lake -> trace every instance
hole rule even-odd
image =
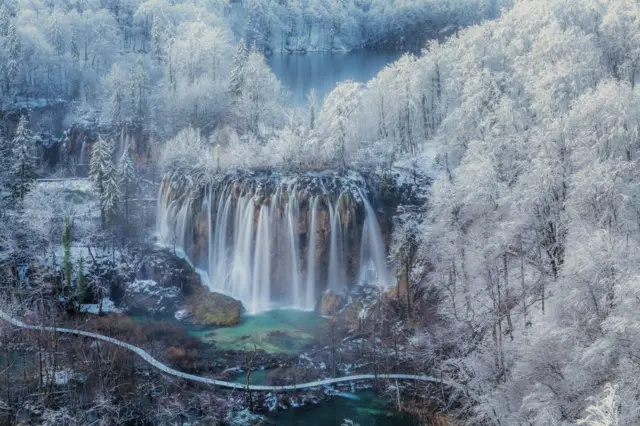
[[[401,58],[402,52],[360,50],[352,52],[312,52],[304,54],[275,53],[267,58],[267,62],[275,74],[290,93],[290,103],[295,106],[306,106],[306,96],[312,89],[316,90],[318,103],[322,102],[329,92],[335,88],[338,83],[348,80],[366,83],[387,65]]]

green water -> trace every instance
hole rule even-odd
[[[206,342],[214,343],[219,349],[252,350],[254,346],[271,353],[299,353],[315,339],[319,337],[324,319],[316,313],[292,310],[275,310],[255,315],[242,315],[240,325],[232,327],[215,327],[201,328],[179,323],[189,334]],[[285,426],[342,426],[346,418],[361,426],[413,426],[418,424],[408,416],[398,413],[389,401],[377,397],[373,391],[367,390],[354,393],[344,393],[340,396],[328,397],[320,404],[288,409],[267,415],[272,425]],[[256,370],[251,373],[251,384],[264,386],[269,370]],[[229,380],[239,383],[246,383],[246,373],[238,373]],[[137,316],[133,318],[140,323],[148,322],[150,318]]]
[[[408,416],[395,412],[393,405],[388,401],[380,398],[372,391],[368,390],[352,394],[343,394],[346,396],[334,396],[318,405],[305,407],[293,408],[269,415],[270,422],[279,426],[342,426],[346,418],[361,426],[413,426],[419,424]]]
[[[349,419],[360,426],[413,426],[418,424],[408,416],[397,412],[391,402],[378,396],[371,390],[363,390],[356,393],[344,392],[336,396],[327,397],[321,404],[292,408],[267,415],[273,425],[292,426],[342,426],[345,419]],[[265,385],[269,370],[256,370],[251,373],[250,383],[256,385]],[[246,372],[241,372],[233,376],[229,381],[246,384]]]
[[[255,347],[270,353],[298,353],[304,350],[314,339],[318,338],[324,319],[314,312],[291,310],[274,310],[252,315],[246,314],[242,315],[240,324],[232,327],[195,329],[188,329],[189,334],[200,339],[205,342],[215,343],[217,348],[231,350],[251,350]]]
[[[250,378],[250,384],[255,385],[266,385],[266,379],[268,374],[268,370],[252,370]],[[246,384],[246,372],[242,372],[236,374],[228,380],[235,383],[241,383]]]

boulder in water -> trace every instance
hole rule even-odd
[[[330,290],[326,290],[323,294],[319,304],[318,312],[322,315],[333,315],[337,313],[344,307],[345,303],[345,296],[335,293]]]
[[[207,326],[230,326],[239,324],[241,313],[245,311],[241,302],[231,297],[218,293],[210,292],[203,287],[187,300],[187,310],[191,316],[191,320],[196,324]]]

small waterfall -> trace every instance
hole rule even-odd
[[[177,246],[183,248],[189,247],[191,244],[191,240],[192,232],[190,232],[191,220],[191,199],[185,202],[178,212],[172,235],[173,239],[171,242]]]
[[[337,204],[330,203],[329,208],[331,230],[330,235],[329,258],[329,268],[328,272],[329,282],[329,287],[332,291],[339,292],[343,291],[346,283],[343,271],[343,249],[342,244],[343,240],[342,227],[342,222],[339,209],[339,198]]]
[[[361,247],[359,282],[361,284],[377,284],[382,286],[386,286],[390,284],[390,279],[388,273],[385,251],[385,247],[383,242],[381,233],[376,214],[369,202],[361,191],[361,197],[363,201],[366,216],[363,226],[363,233]]]
[[[249,310],[251,312],[258,312],[269,308],[270,298],[271,276],[271,251],[270,228],[270,207],[266,205],[261,205],[258,221],[258,229],[256,233],[255,250],[253,273],[251,303]]]
[[[340,293],[353,284],[389,283],[385,250],[376,215],[364,192],[352,187],[343,187],[338,179],[311,177],[307,182],[248,179],[229,179],[197,189],[189,179],[177,174],[172,182],[170,176],[164,179],[158,198],[157,219],[157,236],[162,244],[184,251],[194,265],[207,271],[208,283],[212,290],[227,294],[242,301],[248,312],[253,313],[284,306],[309,310],[314,309],[319,295],[328,288]]]
[[[316,273],[317,223],[318,197],[317,196],[312,199],[311,206],[311,219],[308,232],[308,237],[309,241],[307,251],[307,274],[304,305],[304,308],[310,310],[314,309],[316,297],[315,294],[317,271]]]
[[[156,231],[158,239],[161,244],[168,245],[171,239],[171,223],[173,219],[170,209],[174,202],[171,198],[172,193],[171,192],[170,185],[161,185],[157,199],[158,199],[156,219]]]
[[[298,235],[299,211],[299,206],[295,190],[287,205],[287,218],[288,228],[289,250],[287,258],[289,265],[291,285],[291,295],[294,307],[304,307],[303,291],[298,258],[299,258]]]
[[[79,164],[83,165],[87,163],[85,163],[85,158],[86,142],[86,138],[84,138],[82,143],[81,146],[80,153],[78,161],[78,165]]]

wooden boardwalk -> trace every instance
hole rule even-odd
[[[431,382],[458,389],[463,391],[463,387],[459,384],[439,379],[432,376],[404,374],[365,374],[326,379],[292,385],[281,386],[247,385],[188,374],[174,369],[157,360],[144,350],[138,347],[108,336],[75,329],[29,325],[11,316],[0,310],[0,318],[16,327],[23,329],[77,335],[107,342],[130,350],[157,369],[169,375],[196,382],[226,388],[270,392],[285,392],[320,387],[339,383],[369,380],[402,380]]]

